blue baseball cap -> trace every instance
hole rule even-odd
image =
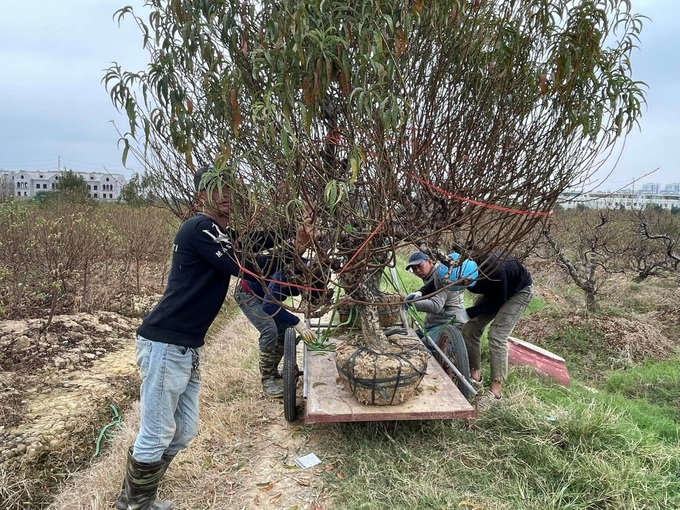
[[[414,266],[420,265],[423,261],[430,260],[428,256],[424,253],[420,251],[412,253],[409,257],[408,263],[405,268],[407,270],[411,269]]]

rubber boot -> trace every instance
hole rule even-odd
[[[126,480],[124,480],[122,486],[121,490],[117,499],[115,505],[116,510],[128,510],[128,500],[126,488]],[[159,480],[163,478],[168,467],[176,455],[169,455],[163,454],[161,459],[162,465],[159,475]],[[133,449],[131,446],[128,451],[128,455],[132,456]]]
[[[283,357],[284,353],[284,346],[283,344],[279,344],[277,343],[274,349],[274,353],[275,357],[277,366],[276,375],[276,379],[282,379],[282,375],[280,371],[278,369],[279,364]]]
[[[156,500],[158,486],[174,456],[164,455],[160,461],[152,463],[142,463],[135,460],[132,454],[133,448],[128,449],[126,474],[122,489],[115,504],[116,510],[172,510],[171,502]]]
[[[274,349],[269,349],[261,350],[259,358],[259,366],[263,391],[268,396],[274,398],[279,398],[283,396],[283,388],[278,370],[279,363],[283,354],[282,348],[279,353],[275,347]]]

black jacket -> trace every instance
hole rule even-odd
[[[471,286],[467,287],[468,292],[483,295],[483,299],[478,301],[475,305],[465,309],[471,319],[483,314],[496,314],[505,303],[518,292],[532,284],[532,279],[529,272],[516,258],[509,256],[500,257],[495,254],[488,254],[476,260],[479,270],[478,280]],[[421,289],[423,295],[430,294],[436,290],[434,278]]]
[[[238,276],[241,272],[238,262],[249,270],[260,274],[272,272],[275,267],[265,267],[271,260],[262,257],[246,260],[236,254],[233,247],[236,233],[230,230],[224,231],[210,217],[200,214],[185,221],[177,232],[174,242],[172,262],[167,287],[161,299],[144,319],[137,332],[140,336],[155,341],[195,348],[203,345],[206,333],[223,304],[227,293],[231,276]],[[258,232],[259,243],[257,248],[265,249],[273,247],[273,239],[262,232]],[[246,273],[243,278],[256,279]]]

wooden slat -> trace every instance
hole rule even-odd
[[[565,361],[562,357],[533,344],[513,337],[508,337],[508,360],[510,364],[530,366],[534,368],[539,372],[553,378],[559,383],[566,386],[570,385],[570,378]]]
[[[438,363],[432,357],[429,362],[427,372],[420,384],[417,393],[405,403],[391,406],[372,406],[360,404],[337,380],[338,376],[333,352],[321,352],[307,351],[306,356],[307,396],[305,404],[305,423],[321,423],[367,421],[416,420],[467,418],[475,415],[475,411],[471,404],[466,400]]]

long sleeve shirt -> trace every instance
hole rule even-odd
[[[528,270],[514,257],[509,257],[502,259],[490,254],[480,266],[480,276],[485,275],[474,284],[466,289],[472,293],[484,295],[484,299],[480,301],[473,306],[466,309],[467,314],[471,319],[483,314],[496,314],[507,301],[518,292],[532,284],[532,279]],[[485,272],[484,267],[488,268]]]
[[[484,295],[483,299],[471,307],[465,309],[471,319],[483,314],[495,315],[506,302],[519,291],[532,284],[532,279],[528,270],[514,257],[506,257],[502,259],[492,253],[483,258],[479,265],[479,276],[473,285],[468,286],[467,289],[470,293]],[[435,292],[437,278],[431,278],[420,290],[424,296]]]
[[[222,229],[214,220],[200,213],[182,224],[174,239],[172,261],[166,289],[161,299],[143,320],[137,331],[138,335],[150,340],[195,348],[203,345],[206,333],[224,303],[231,277],[242,274],[240,264],[253,273],[259,274],[273,261],[265,257],[245,257],[237,262],[237,255],[234,249],[235,231]],[[273,247],[273,240],[261,231],[254,236],[260,240],[258,248],[267,249]],[[254,278],[246,273],[245,278]]]
[[[426,327],[435,326],[448,323],[455,315],[457,311],[464,310],[463,291],[441,290],[426,299],[421,299],[413,302],[414,307],[418,310],[426,313],[425,323]],[[429,273],[425,278],[425,286],[432,282],[432,291],[422,294],[425,295],[430,294],[436,290],[441,289],[443,285],[439,284],[437,276],[440,264],[438,261]]]

